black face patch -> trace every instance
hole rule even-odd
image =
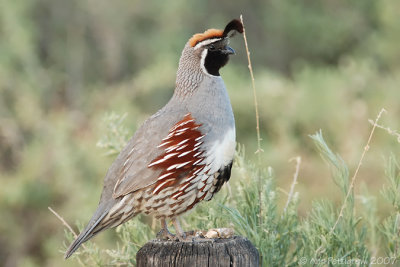
[[[229,54],[224,53],[217,49],[211,49],[209,48],[204,62],[204,66],[207,72],[212,75],[216,76],[220,76],[219,70],[228,63],[229,58]]]

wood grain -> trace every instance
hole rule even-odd
[[[169,267],[181,267],[185,266],[194,267],[226,267],[241,267],[250,266],[259,267],[259,254],[257,250],[248,239],[238,236],[225,239],[197,239],[191,242],[166,241],[158,240],[153,240],[145,244],[138,252],[136,258],[138,267],[148,267],[152,266]]]

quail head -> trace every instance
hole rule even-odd
[[[176,77],[176,86],[173,96],[165,106],[143,123],[110,167],[104,179],[104,185],[98,207],[87,226],[70,246],[65,254],[65,258],[70,257],[81,244],[105,229],[118,226],[140,213],[150,214],[161,220],[162,232],[163,237],[174,238],[167,228],[166,219],[171,220],[176,230],[176,237],[183,241],[185,237],[177,219],[179,215],[191,209],[202,200],[210,200],[213,196],[230,177],[235,148],[235,123],[231,105],[224,83],[219,72],[220,68],[227,64],[230,55],[236,53],[229,45],[229,38],[237,32],[243,33],[243,26],[239,20],[233,20],[226,25],[224,30],[210,29],[202,33],[193,35],[186,44],[182,52]]]

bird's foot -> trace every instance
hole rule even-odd
[[[193,241],[194,235],[194,231],[184,232],[180,226],[179,221],[175,220],[177,219],[172,219],[172,222],[174,226],[176,231],[176,235],[172,234],[168,229],[165,219],[161,219],[161,224],[162,228],[158,234],[155,237],[161,240],[167,240],[185,242],[189,242]]]
[[[180,239],[175,235],[168,231],[168,229],[161,229],[157,235],[156,234],[156,238],[160,239],[161,240],[168,240],[175,241]]]
[[[169,232],[166,221],[165,219],[161,219],[161,227],[162,227],[160,231],[155,237],[161,240],[168,240],[175,241],[177,237],[170,232]]]
[[[176,235],[179,241],[182,242],[192,242],[194,238],[194,231],[190,231],[188,232],[184,232],[180,234],[178,232]]]
[[[189,242],[193,241],[193,239],[194,231],[186,232],[183,231],[177,218],[173,218],[175,219],[172,219],[172,222],[176,231],[176,235],[179,241],[184,242]]]
[[[172,241],[189,242],[193,241],[194,235],[194,231],[185,232],[181,234],[179,233],[175,234],[175,235],[170,232],[165,230],[166,229],[162,229],[157,233],[156,238],[158,239],[166,241],[168,240]]]

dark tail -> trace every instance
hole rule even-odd
[[[104,226],[99,228],[99,224],[107,214],[108,212],[109,211],[105,212],[104,212],[97,218],[96,213],[93,217],[89,223],[86,227],[79,235],[70,246],[66,252],[64,256],[65,259],[69,258],[80,246],[83,243],[87,241],[93,237],[102,230],[108,227]]]

